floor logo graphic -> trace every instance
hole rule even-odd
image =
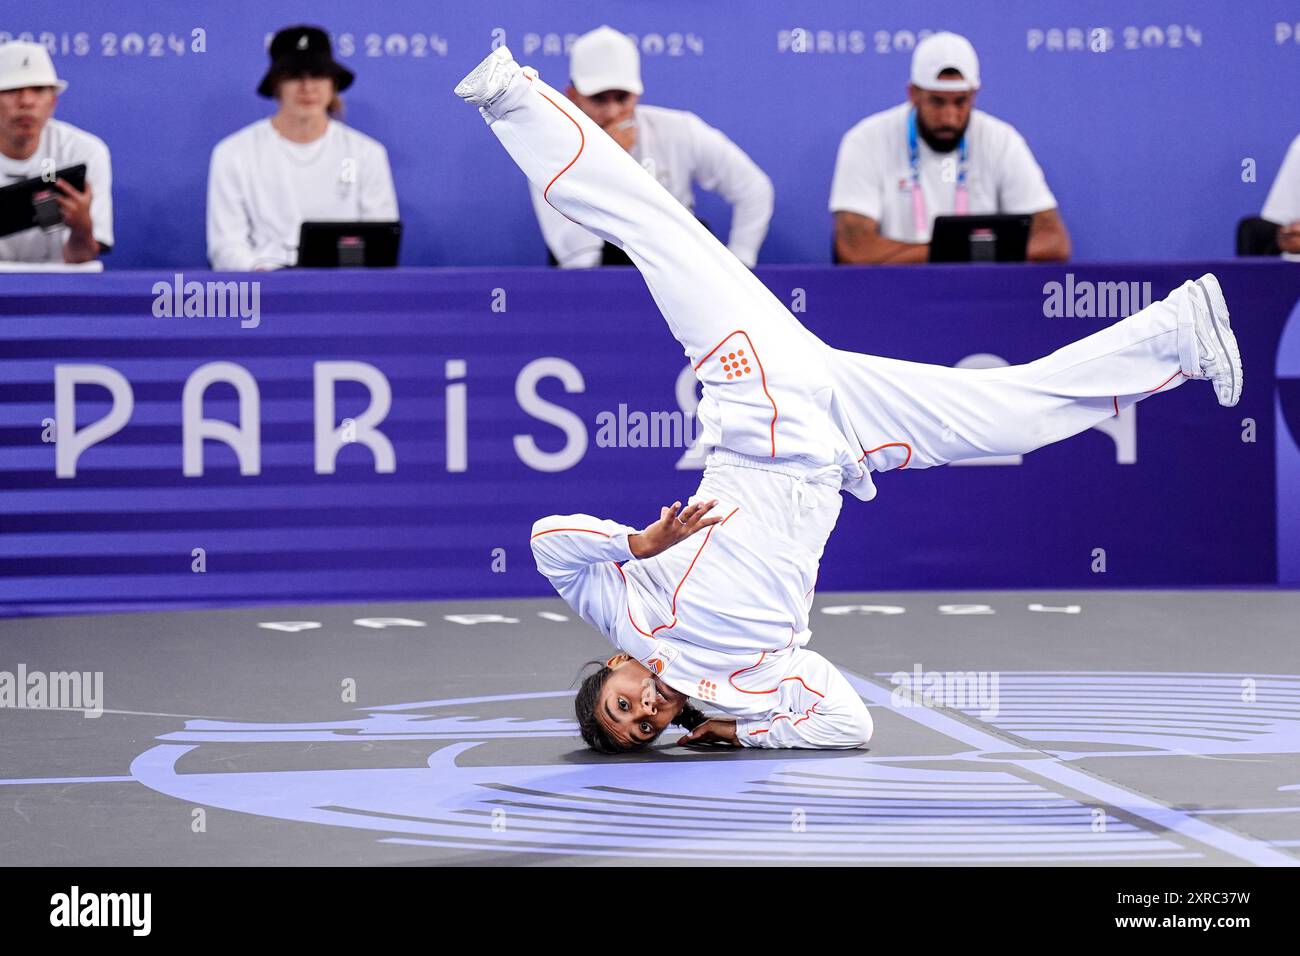
[[[143,785],[186,802],[275,818],[374,831],[382,842],[479,851],[711,861],[819,861],[857,863],[950,863],[1198,861],[1205,843],[1257,862],[1291,861],[1289,853],[1188,817],[1139,798],[1130,805],[1121,790],[1103,782],[1086,794],[1087,779],[1067,761],[1102,755],[1187,755],[1300,752],[1300,677],[1213,674],[1003,673],[1002,705],[997,719],[981,724],[1042,747],[1010,753],[1005,740],[977,730],[983,749],[915,756],[877,756],[870,751],[817,754],[804,752],[697,753],[675,748],[672,757],[557,762],[539,755],[540,763],[493,762],[492,741],[577,736],[572,719],[515,717],[523,700],[568,699],[571,692],[489,696],[361,708],[357,719],[303,724],[192,720],[132,761],[131,775]],[[375,768],[358,752],[355,767],[199,773],[182,766],[200,748],[233,743],[249,746],[304,742],[353,746],[385,740],[428,741],[432,746],[423,766]],[[887,674],[878,685],[852,678],[870,705],[888,701]],[[897,712],[914,720],[958,722],[953,714],[915,708]]]
[[[1001,673],[1002,706],[994,717],[986,717],[978,702],[961,708],[966,714],[1051,752],[1070,757],[1162,753],[1217,755],[1300,753],[1300,677],[1255,675],[1086,672]]]

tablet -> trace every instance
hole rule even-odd
[[[53,181],[38,176],[0,188],[0,236],[5,236],[38,226],[53,226],[62,223],[62,216],[53,199],[60,194]],[[85,189],[86,164],[80,164],[56,170],[55,178],[64,180],[81,192]]]
[[[1027,215],[991,215],[939,216],[935,218],[929,250],[929,262],[1024,262],[1026,256],[1031,217]]]
[[[392,267],[397,265],[402,226],[401,221],[307,221],[301,225],[297,266],[304,268],[366,267]]]

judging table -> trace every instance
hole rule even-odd
[[[231,274],[108,270],[100,274],[0,275],[0,606],[7,612],[224,602],[525,596],[551,593],[528,552],[529,526],[542,515],[584,513],[644,526],[663,503],[692,494],[700,474],[689,445],[694,395],[685,360],[635,270],[414,269]],[[1273,259],[1212,262],[893,267],[763,266],[757,274],[808,328],[836,347],[937,364],[1026,362],[1096,330],[1208,270],[1219,275],[1243,350],[1246,389],[1237,409],[1221,409],[1208,386],[1194,382],[1138,405],[1104,426],[1011,463],[881,473],[877,500],[865,504],[848,496],[822,564],[819,590],[1300,583],[1300,267]]]

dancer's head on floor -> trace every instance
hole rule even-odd
[[[687,697],[656,678],[649,669],[627,655],[619,653],[604,662],[592,661],[599,668],[584,678],[575,699],[575,710],[582,738],[593,749],[602,753],[611,754],[641,749],[654,741],[670,723],[691,730],[706,719]]]

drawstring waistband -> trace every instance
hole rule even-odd
[[[711,464],[730,465],[780,473],[800,480],[818,484],[832,485],[838,488],[841,483],[841,469],[839,465],[828,465],[816,467],[801,464],[798,460],[751,456],[720,448],[714,448],[706,458],[706,467]]]
[[[839,465],[828,465],[815,468],[800,465],[793,460],[764,458],[746,455],[728,450],[715,448],[706,458],[706,467],[713,464],[752,468],[757,470],[775,472],[795,479],[791,487],[791,502],[796,510],[816,506],[816,497],[808,486],[821,485],[833,488],[838,491],[842,486],[842,473]]]
[[[797,509],[815,507],[817,503],[816,496],[808,486],[812,484],[818,484],[832,486],[830,482],[818,480],[815,475],[799,476],[791,487],[791,495],[792,505]],[[839,477],[839,468],[835,467],[835,480],[833,487],[838,491],[840,486]]]

